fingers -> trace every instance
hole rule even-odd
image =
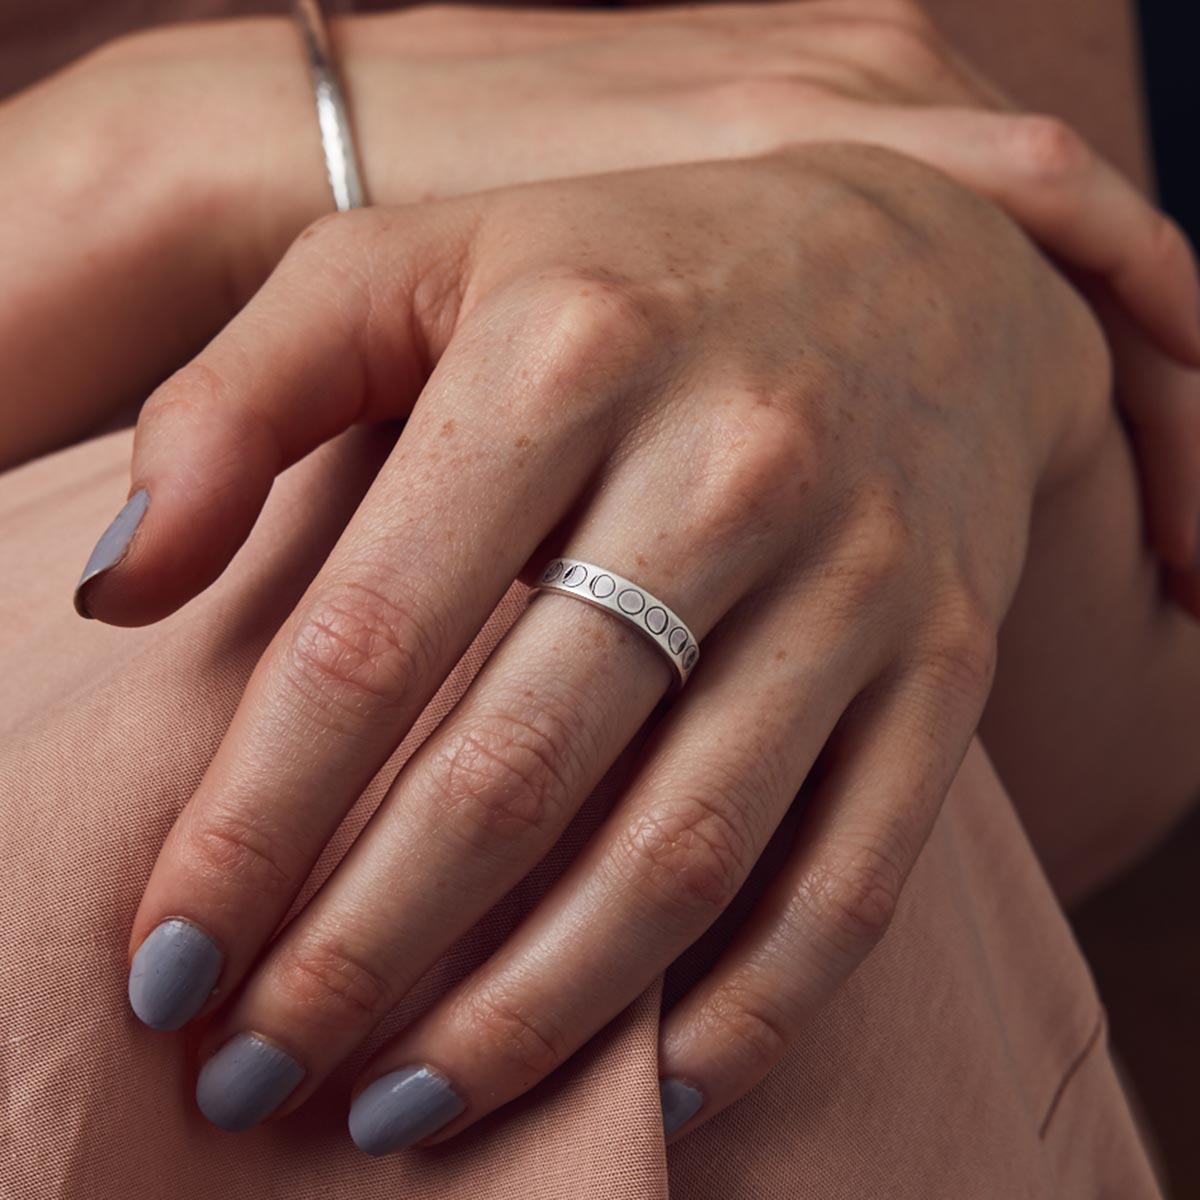
[[[506,637],[453,713],[405,767],[376,815],[333,877],[275,945],[238,998],[206,1037],[197,1097],[204,1114],[223,1128],[243,1128],[266,1116],[284,1097],[259,1094],[259,1053],[247,1061],[245,1048],[268,1045],[289,1107],[299,1104],[452,943],[500,900],[548,852],[610,763],[622,752],[669,685],[674,667],[628,623],[557,594],[540,595]],[[679,527],[660,539],[652,497],[662,473],[643,471],[610,480],[572,535],[603,563],[623,566],[668,607],[685,607],[697,636],[718,619],[742,590],[753,569],[747,540],[706,538],[704,555],[695,533]],[[686,453],[693,433],[672,441]],[[641,552],[656,546],[653,561]]]
[[[568,872],[490,962],[382,1052],[366,1071],[350,1111],[350,1131],[359,1147],[371,1153],[385,1153],[433,1134],[445,1138],[536,1084],[625,1007],[716,918],[740,886],[847,702],[854,680],[881,644],[845,639],[833,653],[817,635],[799,651],[784,636],[798,618],[820,629],[814,605],[778,605],[756,616],[738,609],[730,618],[730,632],[706,644],[706,658],[655,738],[626,797]]]
[[[1103,322],[1113,353],[1115,386],[1120,407],[1130,427],[1138,458],[1148,541],[1165,563],[1184,572],[1200,567],[1200,371],[1186,369],[1162,355],[1133,329],[1126,315],[1107,298],[1098,297],[1093,302]]]
[[[990,673],[989,659],[980,649],[932,659],[857,703],[832,746],[832,759],[801,819],[791,857],[710,973],[665,1018],[660,1035],[660,1070],[665,1132],[669,1138],[689,1131],[747,1092],[781,1059],[805,1025],[886,933],[903,886],[957,770],[981,712]]]
[[[153,393],[139,418],[133,456],[131,499],[90,558],[76,591],[79,613],[117,624],[143,624],[163,617],[218,577],[251,528],[277,473],[352,424],[407,415],[446,336],[445,324],[456,319],[457,268],[468,231],[459,209],[440,207],[422,223],[376,209],[319,220],[302,235],[251,304],[200,354]],[[437,256],[430,256],[430,237],[437,242]],[[382,309],[390,319],[372,319]]]
[[[1186,369],[1162,355],[1143,338],[1111,300],[1102,297],[1095,301],[1113,350],[1117,397],[1128,424],[1137,457],[1147,540],[1166,567],[1168,593],[1182,610],[1200,621],[1200,371]]]
[[[597,386],[585,397],[574,396],[578,378],[562,354],[596,355],[591,337],[612,344],[615,331],[583,317],[563,298],[539,320],[528,312],[484,314],[493,350],[482,362],[470,330],[444,355],[397,445],[328,562],[257,665],[223,743],[160,853],[132,929],[131,1001],[142,1020],[157,1027],[175,1028],[197,1013],[213,987],[227,995],[271,935],[344,813],[383,765],[539,543],[563,517],[608,451],[607,398]],[[170,923],[182,920],[201,932],[211,951],[178,954]],[[570,410],[548,422],[546,407]]]
[[[997,203],[1043,247],[1077,269],[1099,275],[1139,327],[1167,354],[1192,365],[1200,365],[1200,286],[1191,249],[1181,230],[1064,123],[1052,117],[945,108],[871,107],[869,138],[864,139],[862,108],[848,103],[841,120],[835,114],[821,126],[821,137],[848,136],[857,141],[869,140],[923,161]]]
[[[282,1112],[300,1105],[437,959],[532,869],[552,847],[581,802],[661,697],[668,676],[654,649],[605,614],[560,597],[536,601],[501,644],[456,710],[405,767],[378,812],[325,887],[271,949],[236,1000],[205,1037],[196,1100],[209,1120],[225,1129],[242,1129],[266,1117],[285,1096],[264,1103],[240,1067],[240,1047],[265,1038],[302,1068],[303,1083],[289,1090]]]

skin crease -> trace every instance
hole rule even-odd
[[[1028,568],[1003,633],[1000,673],[984,725],[984,737],[1021,802],[1043,817],[1045,845],[1062,844],[1061,856],[1050,856],[1065,891],[1079,892],[1147,842],[1148,815],[1156,818],[1150,837],[1169,822],[1200,777],[1183,718],[1200,669],[1195,632],[1179,614],[1161,604],[1154,564],[1141,548],[1132,462],[1115,419],[1095,431],[1093,450],[1040,495]],[[1118,732],[1123,761],[1130,764],[1123,775],[1109,770],[1093,739],[1098,726]],[[1063,804],[1065,798],[1083,793],[1094,836],[1084,845]],[[1072,593],[1096,597],[1089,621],[1079,622],[1077,611],[1065,603],[1064,577],[1072,580]],[[1063,730],[1053,752],[1038,754],[1034,732],[1043,727]],[[1141,796],[1137,830],[1128,829],[1129,795]],[[1039,662],[1038,687],[1028,684],[1020,664]],[[1054,655],[1049,687],[1040,677],[1046,660],[1037,656],[1048,648]],[[1159,776],[1146,781],[1145,762],[1161,765]],[[1116,655],[1109,633],[1120,630]],[[1130,752],[1131,743],[1144,748],[1144,756]],[[1031,713],[1028,695],[1038,697]]]

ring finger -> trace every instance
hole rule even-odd
[[[662,695],[674,669],[632,626],[641,616],[626,621],[548,592],[529,608],[500,645],[455,710],[405,767],[356,845],[306,910],[290,926],[207,1037],[202,1051],[215,1052],[202,1068],[196,1097],[207,1117],[225,1129],[242,1129],[263,1119],[289,1095],[294,1106],[357,1044],[448,946],[509,891],[548,851],[606,769],[628,744]],[[749,550],[731,544],[707,555],[687,552],[689,534],[676,528],[651,562],[640,550],[656,542],[655,509],[645,492],[660,476],[636,469],[614,479],[576,528],[575,537],[613,571],[634,576],[668,607],[687,613],[693,634],[700,637],[742,593],[753,566]]]
[[[459,334],[422,393],[397,445],[321,573],[258,663],[223,743],[160,853],[134,923],[129,998],[138,1017],[155,1028],[176,1029],[198,1013],[213,991],[225,995],[238,983],[287,910],[318,855],[347,810],[387,759],[550,528],[570,510],[606,450],[603,405],[580,401],[553,421],[536,421],[539,405],[563,403],[562,382],[534,320],[523,314],[521,329],[488,356],[486,379],[469,327]],[[281,412],[294,382],[286,367],[292,345],[307,333],[290,329],[289,295],[265,291],[251,321],[230,327],[210,351],[224,357],[228,389]],[[320,360],[322,385],[348,393],[361,373],[353,348],[338,342]],[[331,313],[322,309],[315,326],[324,331]],[[530,368],[539,353],[546,370]]]
[[[719,915],[743,882],[864,675],[883,653],[883,636],[796,641],[795,628],[821,629],[821,604],[789,596],[751,611],[740,606],[711,648],[710,660],[653,739],[626,797],[568,872],[499,952],[375,1059],[351,1108],[350,1127],[355,1142],[371,1154],[387,1153],[436,1133],[447,1137],[525,1091],[562,1063],[628,1004]]]

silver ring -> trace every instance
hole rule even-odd
[[[557,558],[546,563],[534,587],[569,595],[610,612],[624,620],[653,643],[670,662],[676,674],[678,686],[685,684],[698,660],[700,651],[697,640],[686,624],[669,608],[645,589],[614,572],[574,558]]]
[[[364,206],[365,202],[348,110],[334,61],[324,17],[318,0],[293,0],[293,12],[302,37],[315,96],[317,115],[328,178],[337,210],[343,211]]]

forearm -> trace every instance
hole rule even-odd
[[[1128,441],[1115,415],[1088,469],[1038,503],[1026,570],[1002,633],[997,678],[981,728],[983,740],[1060,892],[1068,899],[1081,895],[1151,847],[1200,793],[1200,744],[1195,727],[1200,701],[1200,628],[1162,595],[1158,567],[1145,546],[1135,470]]]

